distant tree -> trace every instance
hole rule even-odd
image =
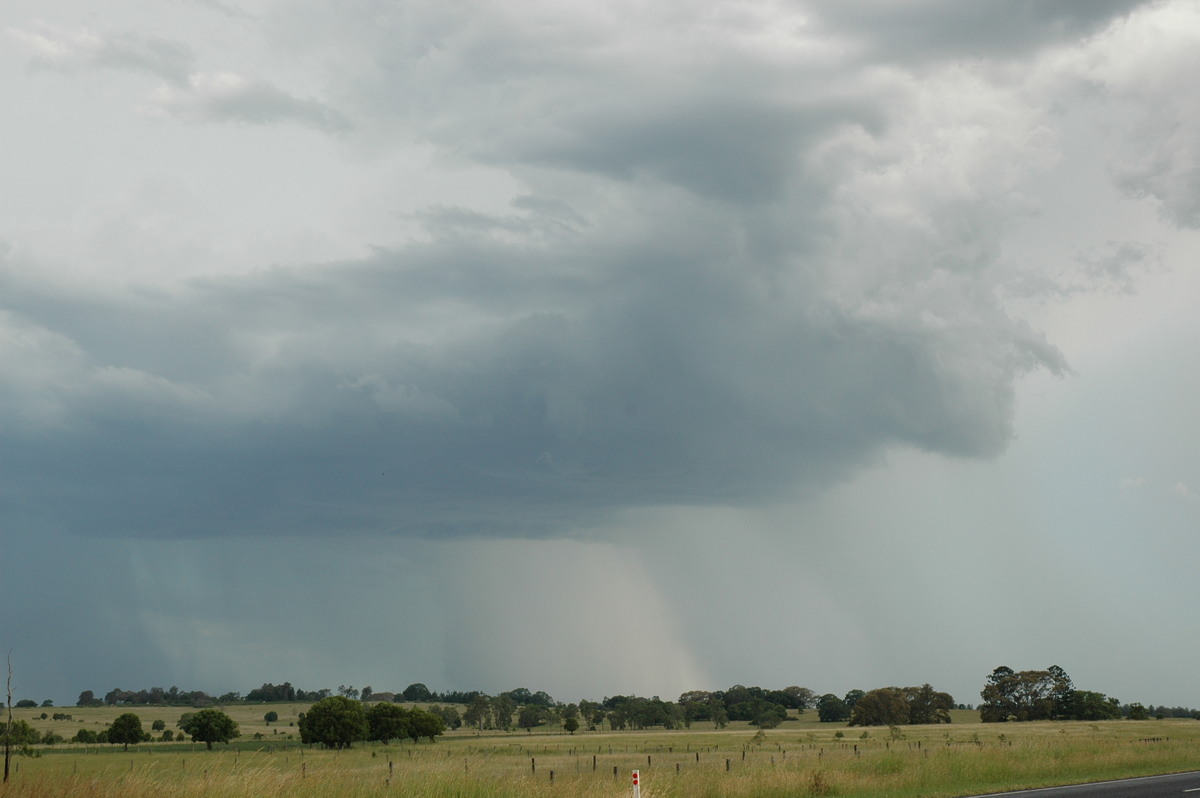
[[[909,715],[909,705],[903,691],[894,687],[873,689],[866,693],[857,701],[852,710],[849,725],[855,726],[898,725],[908,723]]]
[[[598,703],[585,699],[580,701],[578,705],[581,716],[587,730],[592,731],[596,731],[596,715],[600,710],[600,706]]]
[[[980,705],[981,721],[986,722],[1007,722],[1010,718],[1016,719],[1018,710],[1015,695],[1017,681],[1015,671],[1007,666],[998,666],[988,676],[984,687],[980,695],[983,700]]]
[[[289,702],[299,700],[296,689],[288,681],[278,685],[271,683],[265,683],[259,688],[253,689],[247,694],[246,699],[247,703],[277,702]]]
[[[833,694],[824,694],[818,701],[817,705],[818,717],[821,722],[844,722],[850,718],[851,710],[842,699]]]
[[[73,742],[88,744],[93,744],[98,742],[97,733],[91,730],[81,728],[77,730],[76,734],[72,739]]]
[[[45,707],[53,707],[53,699],[45,699],[40,706]]]
[[[802,712],[806,709],[815,707],[817,703],[818,697],[811,689],[797,686],[784,687],[783,693],[792,699],[793,705],[789,708],[796,708]]]
[[[409,737],[413,710],[388,702],[377,702],[366,711],[366,716],[368,727],[368,739],[374,740],[387,744],[393,739]]]
[[[163,731],[166,727],[165,721],[159,719],[152,722],[151,727],[152,731]]]
[[[440,717],[447,728],[456,729],[463,725],[463,721],[459,712],[455,707],[436,705],[431,707],[427,710],[432,712]]]
[[[16,701],[15,707],[20,708],[34,708],[38,706],[37,702],[35,700],[27,699]]]
[[[490,728],[491,710],[491,702],[488,696],[480,694],[473,699],[462,717],[465,724],[482,730],[486,727]]]
[[[1149,713],[1145,706],[1135,702],[1129,706],[1127,717],[1131,720],[1149,720]]]
[[[191,736],[192,742],[205,742],[207,750],[211,750],[214,742],[227,743],[240,735],[237,723],[228,715],[219,709],[207,708],[198,711],[190,715],[186,724],[182,726],[183,731]]]
[[[422,683],[414,683],[406,687],[402,693],[405,700],[418,703],[431,701],[433,697],[431,691]]]
[[[844,703],[851,709],[855,706],[860,699],[867,693],[860,689],[851,689],[843,698]]]
[[[990,674],[980,695],[983,701],[979,706],[981,718],[984,722],[1020,721],[1054,719],[1074,719],[1089,720],[1112,716],[1107,698],[1100,694],[1076,690],[1066,672],[1058,666],[1052,666],[1046,670],[1029,670],[1017,672],[1006,666],[999,666]]]
[[[101,705],[103,702],[95,698],[94,692],[90,690],[84,690],[81,693],[77,701],[77,706],[86,707]]]
[[[570,734],[574,734],[579,727],[579,720],[575,717],[569,717],[564,719],[563,724],[563,728]]]
[[[1121,717],[1119,701],[1115,698],[1109,698],[1102,693],[1084,690],[1077,690],[1074,694],[1069,717],[1076,720],[1091,721],[1116,719]]]
[[[264,720],[268,726],[271,722],[277,722],[279,717],[277,711],[271,710],[264,714]]]
[[[492,699],[491,704],[491,711],[494,725],[497,729],[508,730],[512,727],[513,718],[513,714],[516,708],[515,702],[507,695],[501,694]]]
[[[417,708],[411,710],[409,726],[409,736],[415,744],[422,738],[427,738],[431,743],[435,742],[435,737],[443,734],[445,725],[440,717],[436,714]]]
[[[751,724],[761,729],[774,728],[778,727],[787,717],[786,709],[780,705],[763,702],[755,711],[754,715],[750,720]]]
[[[360,700],[364,701],[368,701],[370,697],[373,693],[373,689],[369,686],[365,686],[361,691]]]
[[[342,696],[349,698],[356,701],[360,696],[360,692],[356,687],[344,685],[339,685],[338,689],[338,693]]]
[[[954,708],[953,698],[947,693],[936,691],[927,683],[920,687],[909,687],[903,689],[909,708],[908,723],[913,724],[928,724],[951,723],[951,718],[948,711]]]
[[[714,695],[710,702],[709,709],[709,716],[717,729],[723,729],[728,725],[729,715],[722,700]]]
[[[539,725],[545,722],[548,713],[546,708],[538,705],[527,704],[521,707],[518,712],[517,725],[523,729],[530,730],[535,726]]]
[[[1074,699],[1074,687],[1072,681],[1063,668],[1053,664],[1047,670],[1051,683],[1051,698],[1053,703],[1051,715],[1054,719],[1068,717],[1069,709]]]
[[[365,711],[361,703],[346,696],[340,695],[325,698],[313,704],[305,714],[300,717],[299,727],[302,743],[319,743],[327,748],[336,749],[349,748],[354,741],[366,739],[369,732]]]
[[[130,743],[136,744],[143,741],[144,734],[139,716],[133,713],[122,713],[107,727],[107,743],[112,744],[123,744],[126,751]]]
[[[512,699],[515,704],[520,705],[531,703],[531,699],[534,694],[527,688],[521,687],[502,693]]]

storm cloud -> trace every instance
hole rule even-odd
[[[471,18],[416,6],[373,31],[357,73],[335,76],[330,95],[355,108],[344,82],[371,87],[356,108],[388,94],[374,125],[385,132],[402,120],[422,139],[488,166],[501,164],[530,188],[504,214],[436,205],[410,219],[421,239],[377,248],[368,257],[141,286],[118,281],[101,294],[38,278],[37,262],[7,259],[2,297],[8,340],[21,340],[20,367],[5,373],[4,457],[17,489],[16,511],[30,522],[136,535],[309,532],[333,526],[358,531],[544,533],[594,521],[612,510],[665,503],[746,503],[833,484],[895,444],[969,457],[995,456],[1011,437],[1014,380],[1033,369],[1065,370],[1063,357],[1000,300],[1009,280],[996,258],[1005,216],[1029,212],[1020,192],[1048,154],[1032,109],[1005,107],[1007,127],[980,132],[995,108],[929,106],[946,87],[897,76],[863,80],[855,59],[832,52],[811,56],[804,29],[777,31],[768,17],[724,20],[680,8],[635,38],[608,16],[598,30],[554,7],[532,12],[559,25],[532,42],[530,28],[497,7]],[[338,128],[319,106],[280,105],[270,92],[243,92],[220,107],[234,119],[309,118],[317,128]],[[391,47],[413,20],[437,30],[435,50]],[[938,129],[937,163],[914,127]],[[979,86],[1002,103],[1014,103],[1007,87]],[[1031,165],[993,171],[996,154]]]
[[[1194,2],[999,3],[907,2],[781,3],[307,2],[135,4],[105,19],[60,0],[11,10],[0,65],[12,102],[11,146],[38,156],[0,163],[0,244],[0,501],[8,546],[43,572],[63,561],[89,596],[103,591],[103,573],[123,574],[122,588],[67,624],[97,649],[125,605],[139,608],[123,639],[171,681],[282,678],[234,666],[221,647],[245,652],[257,670],[278,667],[260,622],[284,613],[284,600],[256,585],[255,562],[342,596],[335,607],[310,606],[312,634],[271,624],[273,644],[305,669],[287,679],[381,681],[385,665],[359,676],[329,676],[368,619],[357,606],[419,607],[400,626],[440,642],[419,653],[376,639],[362,663],[400,662],[430,686],[499,689],[473,680],[525,677],[520,655],[496,645],[490,674],[470,653],[515,614],[560,635],[534,688],[582,690],[563,675],[573,644],[620,681],[594,690],[659,692],[794,678],[782,663],[749,675],[709,644],[717,617],[729,636],[758,634],[705,592],[731,557],[751,552],[780,617],[813,606],[857,670],[777,642],[764,663],[804,662],[838,689],[936,681],[917,652],[942,651],[942,670],[984,674],[1015,650],[1043,668],[1064,637],[1048,625],[1026,635],[1011,618],[970,619],[922,585],[908,587],[938,611],[922,647],[895,639],[894,567],[941,574],[938,584],[984,585],[1007,601],[1089,612],[1091,576],[1073,576],[1079,606],[1053,592],[1042,565],[1014,563],[995,541],[1053,542],[1108,574],[1107,551],[1133,557],[1141,517],[1187,526],[1199,478],[1156,425],[1190,423],[1170,401],[1181,382],[1193,240],[1200,218],[1194,79],[1200,16]],[[638,628],[654,643],[635,661],[603,650],[537,596],[503,596],[513,580],[621,591],[605,629]],[[990,622],[995,638],[951,650],[945,629]],[[64,651],[46,651],[49,688],[71,682]],[[96,666],[115,680],[135,665],[115,650]],[[849,574],[860,574],[862,595],[838,597]]]

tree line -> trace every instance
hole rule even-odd
[[[930,686],[853,689],[841,697],[796,686],[773,689],[738,684],[722,691],[686,691],[673,701],[653,696],[620,695],[563,704],[547,693],[522,687],[492,695],[479,691],[434,691],[418,681],[395,693],[351,686],[308,691],[294,687],[290,682],[266,683],[245,693],[231,692],[215,697],[201,691],[183,691],[176,687],[129,691],[114,687],[100,699],[90,690],[80,693],[79,706],[188,706],[199,708],[237,703],[318,702],[334,697],[367,703],[409,702],[434,705],[426,709],[450,730],[464,726],[481,730],[531,729],[541,726],[560,726],[568,732],[599,729],[605,723],[610,730],[671,729],[688,728],[695,722],[710,722],[719,729],[736,720],[763,728],[772,728],[812,708],[821,722],[846,722],[852,725],[896,725],[950,722],[949,710],[973,708]],[[1017,671],[1002,665],[988,675],[978,708],[983,722],[1059,719],[1096,720],[1124,717],[1199,717],[1200,712],[1183,707],[1144,707],[1138,703],[1124,705],[1102,693],[1075,688],[1063,668]]]
[[[980,714],[983,722],[1014,722],[1038,720],[1071,720],[1092,721],[1125,718],[1142,721],[1151,717],[1188,717],[1200,719],[1200,711],[1183,708],[1159,708],[1155,712],[1139,703],[1122,705],[1118,699],[1099,692],[1076,688],[1064,669],[1055,664],[1046,669],[1016,671],[1006,666],[997,667],[988,677],[981,694]]]

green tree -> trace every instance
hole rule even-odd
[[[545,707],[532,704],[528,704],[521,707],[518,713],[517,723],[519,727],[530,730],[535,726],[542,724],[546,719],[548,713]]]
[[[1051,696],[1053,703],[1052,718],[1063,718],[1067,716],[1074,697],[1074,689],[1072,681],[1063,668],[1053,664],[1047,671],[1052,683]]]
[[[833,694],[824,694],[818,701],[817,705],[818,717],[821,722],[843,722],[849,719],[851,712],[850,707],[840,698]]]
[[[154,731],[162,731],[166,728],[165,721],[159,719],[154,721],[151,725],[151,729]]]
[[[888,687],[868,691],[857,701],[852,710],[849,725],[854,726],[898,725],[908,723],[909,715],[909,705],[903,690],[895,687]]]
[[[129,744],[142,742],[144,734],[140,719],[135,713],[124,713],[117,717],[107,729],[107,743],[112,744],[123,744],[126,751]]]
[[[37,731],[24,720],[15,720],[8,724],[0,724],[0,740],[16,748],[23,748],[41,742],[41,737]]]
[[[805,709],[815,707],[819,698],[816,695],[811,689],[797,686],[788,686],[783,689],[782,693],[791,699],[791,708],[797,708],[802,714]]]
[[[487,695],[476,695],[462,716],[465,724],[482,730],[486,727],[490,728],[491,702]]]
[[[579,727],[579,720],[575,717],[566,717],[563,722],[563,728],[570,734],[574,734]]]
[[[451,706],[434,705],[427,710],[432,712],[440,717],[447,728],[456,729],[462,725],[463,721],[461,716],[458,710]]]
[[[427,702],[433,699],[431,691],[422,683],[412,683],[401,693],[405,700],[413,702]]]
[[[84,690],[81,693],[77,701],[77,706],[86,707],[96,706],[102,704],[103,702],[95,698],[94,692],[90,690]]]
[[[756,710],[750,721],[751,724],[761,729],[774,728],[778,727],[787,717],[786,709],[780,705],[763,702]]]
[[[435,737],[444,733],[445,725],[439,715],[419,709],[412,709],[411,713],[408,734],[415,744],[422,738],[428,738],[431,743],[435,741]]]
[[[855,706],[860,699],[867,693],[860,689],[851,689],[843,698],[844,703],[851,709]]]
[[[584,699],[579,702],[578,706],[584,723],[588,731],[595,731],[597,723],[596,716],[601,710],[600,704],[589,700]]]
[[[492,699],[491,704],[491,711],[494,725],[497,729],[506,730],[512,729],[513,715],[516,705],[512,698],[505,694],[501,694]]]
[[[993,722],[1043,720],[1055,718],[1078,718],[1079,693],[1085,691],[1076,691],[1065,671],[1056,665],[1046,670],[1028,670],[1017,672],[1006,666],[1000,666],[993,671],[980,694],[984,701],[979,706],[982,722]]]
[[[730,718],[725,706],[720,698],[714,696],[710,699],[709,710],[709,716],[717,729],[722,729],[727,726]]]
[[[367,709],[366,716],[369,731],[368,738],[387,744],[393,739],[409,737],[413,710],[388,702],[379,702]]]
[[[273,710],[264,714],[264,720],[268,726],[272,722],[278,722],[278,713]]]
[[[920,687],[914,687],[904,688],[904,692],[909,705],[909,714],[908,723],[913,724],[927,724],[950,723],[951,719],[948,711],[954,708],[953,698],[947,693],[936,691],[927,683]]]
[[[313,704],[305,714],[300,718],[299,727],[302,743],[318,743],[329,749],[349,748],[354,741],[367,739],[369,729],[363,704],[342,694],[325,698]]]
[[[1109,698],[1102,693],[1084,690],[1077,690],[1074,695],[1069,717],[1076,720],[1091,721],[1116,719],[1121,716],[1119,702],[1117,698]]]
[[[221,710],[209,708],[192,713],[182,728],[184,732],[190,735],[193,742],[205,742],[207,750],[211,750],[214,742],[227,743],[240,735],[237,723],[228,715]]]

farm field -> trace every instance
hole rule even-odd
[[[233,705],[224,709],[240,723],[242,735],[236,743],[210,752],[191,742],[153,743],[130,747],[64,744],[42,749],[39,758],[15,757],[13,777],[1,798],[89,795],[98,798],[138,798],[171,794],[233,798],[257,796],[428,796],[432,798],[487,796],[631,796],[630,771],[640,769],[643,796],[726,798],[761,796],[955,796],[1025,787],[1200,769],[1200,723],[1190,720],[980,724],[973,712],[958,712],[951,725],[860,728],[818,723],[813,712],[762,733],[738,723],[720,731],[701,724],[685,731],[547,733],[454,731],[432,744],[359,744],[347,751],[334,752],[301,746],[295,728],[288,725],[308,704]],[[14,710],[14,716],[69,737],[81,725],[98,730],[126,709],[105,707]],[[159,718],[172,729],[185,708],[134,708],[146,727]],[[72,714],[72,720],[41,720],[40,712]],[[279,713],[279,721],[268,726],[262,719],[268,709]]]

